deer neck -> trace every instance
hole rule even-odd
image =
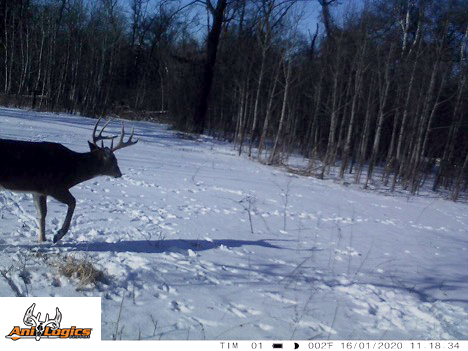
[[[93,151],[92,152],[78,153],[76,161],[73,184],[72,186],[96,177],[101,175],[101,171],[102,167],[100,158],[97,152]]]

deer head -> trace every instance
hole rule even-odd
[[[133,128],[131,134],[126,142],[124,142],[125,131],[123,123],[117,146],[114,146],[114,139],[119,136],[103,136],[102,134],[104,130],[110,122],[110,120],[108,120],[97,135],[97,129],[101,119],[100,117],[94,127],[92,138],[92,142],[88,142],[90,151],[98,155],[103,170],[102,174],[115,177],[121,177],[122,175],[117,163],[114,153],[117,150],[136,144],[139,140],[131,141],[134,134],[134,130]],[[111,140],[111,147],[109,148],[104,146],[104,140]],[[100,140],[101,142],[101,146],[97,145]]]
[[[44,332],[46,327],[48,327],[52,330],[57,330],[60,326],[62,315],[58,307],[56,309],[56,315],[54,319],[49,319],[49,315],[47,313],[44,321],[40,320],[41,313],[34,315],[35,302],[27,310],[24,316],[23,320],[24,324],[28,326],[35,327],[35,340],[38,341],[40,340]]]

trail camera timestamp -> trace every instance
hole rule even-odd
[[[361,341],[348,341],[346,342],[341,342],[340,345],[342,350],[461,350],[460,342],[456,341],[411,341],[413,342],[405,341],[381,341],[377,342]]]
[[[459,350],[460,348],[460,343],[458,342],[446,341],[437,342],[433,341],[435,342],[412,342],[410,343],[411,347],[411,349],[416,350]]]

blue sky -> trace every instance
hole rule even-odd
[[[321,7],[317,0],[298,0],[298,4],[296,7],[296,12],[301,12],[298,28],[307,35],[308,32],[315,33],[317,22],[321,27],[321,20],[320,15]],[[332,15],[335,22],[339,24],[346,13],[355,9],[362,7],[365,0],[340,0],[338,6],[332,6]],[[190,7],[188,15],[194,17],[198,14],[198,24],[192,27],[195,32],[199,32],[203,36],[206,32],[206,11],[200,3]],[[166,2],[176,7],[178,3],[182,6],[194,1],[192,0],[170,0]],[[130,16],[130,6],[131,0],[118,0],[128,14]],[[152,9],[159,4],[160,0],[149,0],[148,5],[148,10],[152,13]],[[215,3],[217,0],[211,0]]]

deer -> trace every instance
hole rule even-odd
[[[0,139],[0,190],[7,190],[15,192],[31,193],[38,212],[39,222],[39,243],[45,242],[45,223],[47,212],[47,197],[49,196],[68,206],[66,216],[61,228],[53,238],[54,245],[63,238],[68,231],[76,205],[76,200],[69,190],[78,184],[99,176],[107,176],[118,178],[122,176],[114,151],[136,144],[138,140],[132,140],[134,133],[133,128],[128,140],[124,141],[125,131],[123,122],[120,136],[113,136],[101,135],[111,120],[107,121],[97,134],[97,129],[101,119],[100,117],[93,128],[92,141],[88,141],[90,152],[81,153],[73,151],[61,144],[53,142],[43,142],[21,141],[5,139]],[[104,147],[104,140],[111,140],[111,147]],[[114,147],[114,140],[119,137],[118,142]],[[101,146],[97,145],[101,140]]]

